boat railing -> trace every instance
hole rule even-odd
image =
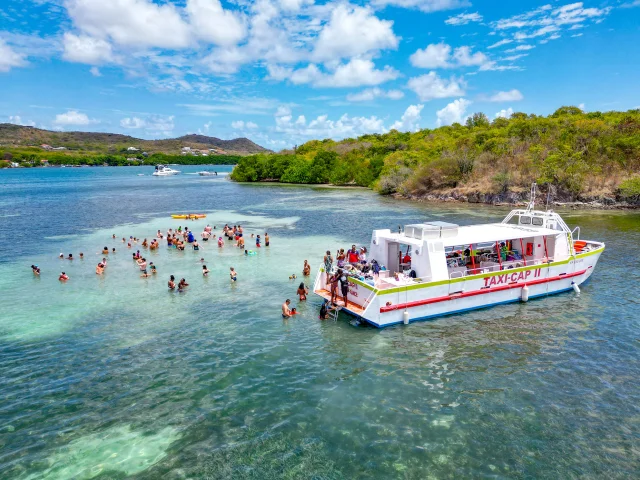
[[[574,229],[571,233],[571,235],[574,241],[576,240],[580,240],[580,227],[578,226],[574,228]]]

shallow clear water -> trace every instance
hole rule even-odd
[[[367,191],[272,185],[236,185],[224,179],[185,175],[152,179],[150,168],[0,170],[0,399],[0,477],[24,479],[111,478],[523,478],[625,478],[637,476],[640,457],[639,329],[637,248],[640,243],[640,215],[632,212],[567,212],[568,224],[582,226],[582,237],[606,241],[607,249],[581,295],[569,294],[384,330],[352,326],[346,316],[336,323],[317,321],[318,299],[297,305],[303,314],[283,323],[279,311],[283,299],[294,296],[305,258],[317,269],[324,249],[368,242],[371,230],[443,217],[463,224],[501,219],[505,210],[478,206],[420,205],[385,199]],[[248,258],[232,247],[205,246],[200,252],[167,250],[144,253],[159,268],[157,277],[142,280],[121,237],[153,237],[156,230],[187,224],[200,232],[203,226],[241,222],[249,234],[270,232],[271,246]],[[94,274],[104,245],[117,248],[102,278]],[[165,286],[170,273],[192,284],[184,294],[169,293]],[[168,218],[175,212],[207,212],[208,219],[189,223]],[[85,260],[58,260],[57,255],[83,251]],[[238,270],[238,283],[229,283],[228,267]],[[72,277],[65,285],[56,280],[61,269]],[[201,255],[213,274],[201,277]],[[31,263],[41,266],[41,278],[32,277]],[[187,174],[203,167],[179,167]]]

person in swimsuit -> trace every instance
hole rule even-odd
[[[291,302],[290,299],[286,299],[286,300],[282,305],[282,317],[285,318],[290,318],[291,316],[291,312],[289,306]]]
[[[151,269],[151,273],[156,275],[157,271],[156,267],[153,262],[150,262],[149,267]]]
[[[73,255],[70,253],[66,259],[69,260],[73,260]]]
[[[324,264],[324,268],[326,275],[326,281],[327,285],[330,281],[330,278],[331,272],[333,268],[333,258],[329,250],[327,250],[323,260]]]
[[[185,278],[182,278],[179,283],[178,286],[178,291],[180,292],[185,290],[189,285],[186,281]]]
[[[175,284],[175,279],[174,275],[171,275],[169,280],[168,285],[169,290],[175,290],[176,285]]]
[[[237,273],[232,266],[231,268],[230,266],[230,278],[232,282],[236,282],[237,280]]]
[[[339,273],[338,272],[336,273],[330,277],[329,284],[330,282],[331,302],[333,304],[335,304],[337,299],[337,289],[339,277]]]
[[[261,242],[260,235],[257,235],[256,238],[256,248],[260,248],[261,247],[260,242]]]
[[[143,278],[147,278],[151,276],[151,274],[146,271],[148,270],[144,269],[141,274],[140,277]]]
[[[265,232],[264,237],[265,245],[267,248],[270,244],[270,238],[267,232]]]
[[[207,268],[206,264],[205,266],[204,264],[202,267],[202,272],[203,276],[208,276],[208,275],[210,272]]]
[[[31,265],[32,271],[35,274],[33,275],[39,276],[40,274],[40,268],[36,265]]]
[[[98,263],[97,267],[96,268],[95,273],[98,275],[102,275],[104,271],[104,267],[102,263]]]
[[[306,301],[307,299],[308,290],[303,282],[301,282],[297,290],[297,295],[299,296],[299,300],[302,301]]]
[[[338,268],[340,268],[344,267],[346,256],[344,252],[344,249],[340,249],[336,256],[337,260],[337,264]]]
[[[160,230],[158,230],[157,233],[157,238],[162,239],[163,237],[163,236]]]
[[[324,299],[323,303],[320,309],[319,315],[319,319],[324,320],[328,318],[330,312],[336,310],[336,308],[331,305],[329,301],[330,300]]]
[[[303,271],[303,275],[305,276],[309,276],[311,268],[307,260],[304,260]]]
[[[112,253],[116,253],[116,250],[114,246],[112,249]]]
[[[102,262],[101,262],[103,266],[103,268],[106,268],[107,264],[107,260],[106,257],[103,257]]]
[[[69,278],[69,277],[65,272],[61,272],[60,276],[59,277],[59,281],[66,282]]]
[[[106,245],[103,249],[102,254],[105,255],[109,253],[108,247]]]
[[[192,247],[194,251],[198,251],[200,247],[197,241],[194,241],[192,245]]]
[[[149,247],[148,246],[148,242],[146,238],[145,238],[142,243],[142,247],[145,248]]]

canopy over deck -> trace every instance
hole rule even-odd
[[[539,227],[527,227],[520,225],[516,225],[498,223],[494,224],[474,225],[459,227],[457,236],[442,239],[444,247],[455,246],[464,246],[472,244],[484,243],[516,239],[521,238],[530,238],[538,236],[555,236],[562,233],[561,231]]]

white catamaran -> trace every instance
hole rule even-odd
[[[341,278],[347,277],[348,288],[347,305],[343,306],[341,287],[337,286],[337,303],[343,311],[362,319],[376,327],[412,322],[502,304],[573,290],[579,292],[578,286],[588,279],[605,247],[603,242],[580,240],[579,226],[572,231],[558,214],[550,210],[537,212],[532,201],[527,208],[513,210],[501,223],[465,226],[442,222],[407,225],[396,233],[388,229],[373,231],[369,253],[370,263],[344,266]],[[329,277],[337,272],[335,265],[331,272],[319,271],[314,284],[314,293],[331,300]],[[535,184],[532,190],[532,200],[535,195]]]

